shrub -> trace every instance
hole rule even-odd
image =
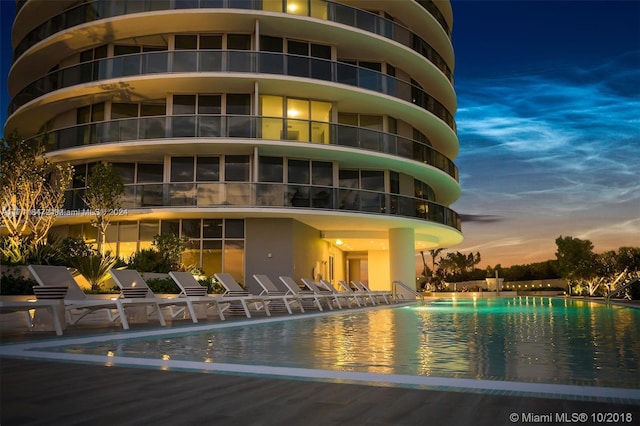
[[[127,265],[130,269],[134,269],[141,272],[147,272],[168,273],[171,269],[171,262],[167,260],[163,254],[153,249],[142,249],[131,256]]]
[[[93,255],[98,254],[97,250],[94,249],[91,245],[87,243],[81,238],[67,237],[60,242],[60,250],[63,255],[68,262],[71,258],[80,257],[85,257]]]
[[[104,255],[98,254],[93,254],[86,256],[81,256],[70,258],[70,265],[72,266],[90,282],[92,291],[96,292],[100,290],[102,284],[103,284],[110,279],[109,270],[117,266],[117,258],[113,257],[108,253]]]
[[[176,294],[180,293],[179,287],[175,283],[172,278],[153,278],[145,281],[150,289],[155,293]]]
[[[198,279],[198,281],[201,285],[206,286],[207,286],[208,290],[208,294],[209,293],[221,294],[225,292],[225,290],[221,285],[220,283],[216,281],[213,277],[203,277],[205,278]]]
[[[38,285],[36,281],[31,279],[25,278],[21,276],[15,276],[12,274],[3,274],[0,280],[0,294],[5,295],[33,295],[34,293],[32,287]]]

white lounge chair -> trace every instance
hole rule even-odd
[[[356,295],[360,295],[365,301],[369,300],[370,301],[372,305],[376,305],[380,303],[377,301],[377,297],[373,292],[367,291],[365,290],[354,281],[352,279],[351,283],[351,287]]]
[[[303,305],[306,301],[308,307],[312,307],[318,309],[319,311],[323,311],[321,301],[325,296],[316,294],[310,291],[302,291],[298,285],[293,278],[286,276],[279,276],[280,281],[281,281],[291,294],[298,296]],[[311,303],[309,306],[309,301]]]
[[[169,275],[179,287],[181,291],[179,297],[188,297],[194,305],[204,305],[205,309],[212,307],[214,307],[221,321],[225,319],[223,312],[229,308],[230,302],[221,301],[219,297],[214,297],[208,294],[208,289],[200,284],[191,273],[184,272],[170,271]]]
[[[342,304],[340,300],[342,297],[335,293],[325,290],[323,291],[313,280],[305,278],[300,279],[306,287],[313,292],[319,295],[324,297],[328,304],[330,310],[333,310],[333,302],[340,309],[342,309]]]
[[[340,292],[335,289],[332,284],[325,280],[321,280],[315,284],[320,288],[322,288],[329,292],[346,301],[349,308],[352,308],[352,303],[360,307],[361,305],[359,300],[356,296],[351,293],[344,292]]]
[[[352,289],[345,281],[340,280],[338,282],[340,286],[343,289],[344,293],[352,295],[358,306],[366,306],[367,302],[367,295],[363,294],[359,291],[357,292]]]
[[[103,299],[89,299],[77,283],[69,270],[64,266],[38,265],[28,265],[28,269],[38,284],[44,288],[55,288],[59,286],[67,286],[67,291],[64,296],[64,303],[67,322],[72,325],[77,323],[86,316],[97,311],[105,311],[110,322],[114,323],[119,319],[124,330],[130,329],[124,310],[122,300],[116,298],[107,300]]]
[[[161,326],[167,326],[161,308],[164,307],[174,307],[183,308],[176,311],[171,310],[171,317],[174,318],[183,313],[186,308],[193,323],[198,322],[191,300],[188,298],[157,298],[142,277],[137,271],[129,269],[116,270],[112,268],[109,272],[121,290],[120,301],[123,305],[144,305],[154,307]],[[145,317],[149,316],[145,308]]]
[[[45,299],[46,300],[33,299],[35,300],[23,301],[0,301],[0,313],[26,312],[28,328],[31,329],[32,323],[30,311],[35,309],[46,308],[50,313],[56,334],[59,336],[63,335],[63,323],[58,313],[58,308],[63,305],[63,300]]]
[[[299,307],[300,311],[304,313],[304,309],[300,297],[288,291],[286,292],[282,291],[265,275],[254,274],[253,277],[263,289],[262,293],[260,295],[268,296],[276,301],[280,300],[290,315],[291,313],[292,315],[291,306],[295,306]],[[273,311],[273,306],[270,307]]]
[[[215,273],[214,276],[220,283],[224,287],[226,291],[221,297],[222,300],[228,300],[233,303],[239,302],[242,307],[247,318],[251,318],[250,308],[253,307],[254,311],[259,311],[263,310],[267,316],[271,316],[268,305],[269,303],[268,297],[252,295],[240,286],[230,274],[224,273]]]
[[[392,293],[389,291],[379,291],[371,290],[364,282],[360,281],[361,282],[352,281],[352,284],[357,288],[364,293],[367,293],[382,300],[387,304],[391,304],[389,300],[392,298]]]

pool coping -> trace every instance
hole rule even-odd
[[[136,331],[130,330],[107,334],[96,334],[79,337],[63,337],[34,341],[0,344],[0,357],[87,364],[168,370],[257,376],[277,378],[358,384],[376,386],[386,386],[464,392],[490,393],[503,395],[623,403],[640,404],[640,389],[587,386],[579,385],[445,377],[374,373],[260,365],[223,363],[130,357],[123,357],[108,355],[73,354],[57,352],[47,352],[47,348],[72,345],[77,345],[190,333],[197,333],[213,330],[264,324],[365,311],[392,308],[388,305],[384,305],[347,311],[341,310],[312,313],[303,315],[257,318],[250,321],[238,320],[204,324],[196,324],[171,328],[151,329]],[[409,303],[396,304],[393,308],[397,308],[416,305],[413,301]]]

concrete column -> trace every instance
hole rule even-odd
[[[395,228],[389,230],[389,253],[390,275],[390,284],[394,281],[400,281],[412,289],[416,289],[415,264],[415,238],[413,229],[409,228]],[[408,299],[412,299],[416,296],[405,291],[404,296]],[[398,286],[398,291],[402,293],[402,288]]]

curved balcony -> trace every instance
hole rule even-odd
[[[440,9],[435,5],[433,0],[415,0],[420,5],[432,15],[441,26],[447,35],[451,38],[451,29]]]
[[[30,101],[53,91],[81,84],[111,79],[144,75],[175,73],[257,73],[283,75],[314,79],[348,85],[389,95],[414,104],[426,110],[447,124],[451,129],[456,130],[455,122],[452,114],[438,101],[419,87],[380,72],[349,64],[316,58],[278,53],[223,50],[181,50],[154,52],[119,56],[86,62],[52,72],[25,87],[12,101],[9,108],[9,115]]]
[[[178,9],[238,9],[288,13],[294,15],[312,17],[346,25],[379,35],[397,42],[413,50],[434,64],[447,78],[451,83],[452,79],[452,71],[440,54],[424,40],[404,26],[372,13],[348,6],[323,0],[316,0],[307,3],[307,7],[299,9],[294,13],[282,8],[282,3],[278,9],[274,7],[275,3],[271,2],[268,7],[262,0],[159,0],[150,1],[129,0],[94,0],[67,10],[42,24],[30,32],[16,47],[14,53],[14,62],[32,46],[60,31],[89,22],[129,14]]]
[[[273,183],[200,182],[196,183],[166,183],[126,185],[122,208],[127,209],[199,207],[206,208],[277,208],[350,212],[388,216],[398,216],[432,222],[461,231],[461,220],[456,212],[442,205],[419,198],[357,189],[307,185]],[[65,199],[65,210],[81,210],[86,207],[82,201],[83,189],[68,190]]]
[[[36,137],[42,138],[47,152],[89,145],[151,139],[188,138],[230,138],[284,140],[291,142],[335,145],[355,148],[392,155],[424,163],[440,169],[458,181],[458,169],[450,159],[427,144],[397,135],[354,126],[325,122],[278,117],[270,117],[235,115],[186,115],[182,116],[158,116],[115,120],[78,125],[45,133]]]

